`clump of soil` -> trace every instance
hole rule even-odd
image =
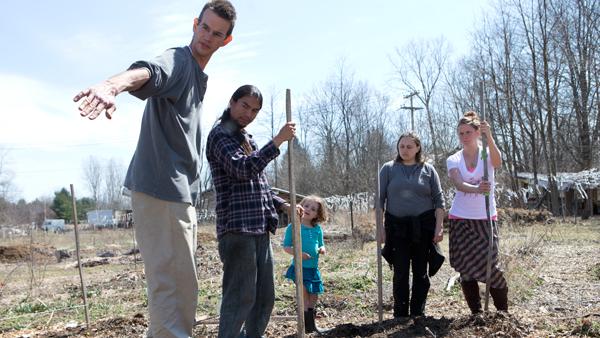
[[[480,315],[474,315],[456,319],[450,326],[451,331],[461,331],[469,335],[473,334],[479,336],[489,336],[493,335],[505,337],[525,337],[532,330],[519,322],[515,317],[508,313],[504,312],[491,312]]]
[[[113,338],[130,337],[143,337],[147,329],[147,321],[142,314],[139,313],[130,318],[119,317],[96,321],[90,324],[90,328],[86,330],[85,324],[78,325],[74,327],[65,328],[54,332],[49,332],[36,334],[32,335],[37,338],[57,338],[80,337],[84,336],[93,337]]]
[[[536,209],[532,210],[519,208],[498,208],[498,219],[505,222],[510,222],[513,224],[528,225],[532,225],[538,223],[544,223],[551,222],[553,218],[552,214],[548,210],[542,209]]]
[[[0,263],[15,263],[20,262],[27,261],[31,260],[32,251],[34,260],[46,260],[50,258],[54,258],[54,248],[44,246],[36,245],[32,245],[34,246],[24,245],[0,246]]]

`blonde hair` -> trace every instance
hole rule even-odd
[[[305,201],[312,201],[316,202],[319,206],[316,217],[315,218],[311,220],[311,225],[315,225],[318,223],[326,222],[328,219],[328,214],[326,205],[324,200],[320,197],[316,195],[309,195],[302,199],[302,200],[299,205],[303,205]]]
[[[461,126],[462,125],[468,125],[472,127],[476,130],[479,130],[479,127],[481,123],[481,121],[478,115],[475,111],[466,111],[460,119],[457,128]]]

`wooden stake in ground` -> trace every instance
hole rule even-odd
[[[77,214],[76,201],[73,184],[70,184],[70,187],[72,198],[73,214],[74,228],[76,247],[76,254],[78,263],[78,267],[82,292],[85,313],[86,327],[88,330],[90,325],[89,320],[89,313],[87,303],[86,289],[84,281],[81,261],[80,254],[79,235],[78,230],[78,221]]]
[[[296,280],[297,325],[297,337],[304,337],[305,330],[304,321],[304,305],[303,296],[304,292],[302,266],[302,250],[301,225],[296,214],[296,198],[294,174],[293,153],[293,138],[288,141],[288,168],[290,196],[290,209],[288,215],[293,226],[294,260]],[[290,89],[286,89],[286,118],[287,122],[291,122],[291,96]]]
[[[29,246],[30,252],[30,293],[31,297],[34,297],[35,274],[35,267],[34,246],[34,229],[32,226],[30,233],[30,248]]]
[[[487,255],[486,274],[486,285],[485,294],[484,311],[488,312],[489,299],[490,293],[491,267],[492,262],[493,242],[494,238],[493,233],[494,229],[490,214],[490,192],[484,194],[485,200],[485,205],[487,220],[489,227],[489,242]],[[482,153],[481,155],[483,163],[483,181],[488,181],[487,143],[487,139],[486,135],[482,135]],[[480,106],[483,122],[486,118],[484,100],[484,83],[482,80],[480,88]]]
[[[376,191],[374,203],[375,208],[376,226],[377,264],[377,275],[378,297],[378,318],[380,325],[383,320],[383,299],[382,278],[383,280],[382,271],[382,257],[381,252],[382,238],[381,234],[382,228],[382,207],[380,204],[380,187],[379,170],[378,172],[380,166],[378,161],[377,166],[376,178],[377,177],[376,183],[377,185],[375,191]]]

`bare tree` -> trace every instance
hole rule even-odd
[[[121,209],[124,205],[124,199],[122,193],[121,193],[125,175],[125,167],[115,159],[111,158],[107,164],[104,173],[104,203],[107,208],[116,209]]]
[[[540,134],[540,140],[547,168],[549,180],[552,213],[559,214],[559,198],[556,180],[557,169],[556,164],[556,150],[554,128],[554,122],[555,106],[552,101],[552,97],[550,72],[552,52],[550,42],[550,18],[546,0],[540,0],[529,8],[524,7],[522,1],[518,0],[517,8],[521,21],[523,33],[528,47],[532,73],[531,82],[535,103],[535,107],[538,117],[537,121]]]
[[[94,202],[94,207],[98,208],[101,196],[102,188],[103,176],[103,166],[100,159],[94,156],[89,156],[87,160],[83,164],[83,176],[87,184],[87,186]]]
[[[593,115],[594,99],[598,99],[598,84],[597,79],[598,67],[598,41],[600,41],[599,27],[600,23],[600,5],[598,1],[569,0],[551,3],[557,29],[554,32],[553,37],[557,46],[561,48],[562,55],[566,58],[568,71],[566,79],[571,92],[571,104],[575,113],[578,149],[577,155],[574,159],[579,165],[579,170],[590,169],[593,164],[593,142],[597,140],[598,134],[594,137],[593,132],[599,130],[600,121]]]
[[[371,129],[374,113],[372,106],[374,102],[373,92],[365,82],[355,80],[353,72],[348,70],[343,59],[338,65],[337,71],[319,86],[315,87],[307,99],[307,108],[301,112],[307,117],[302,117],[311,120],[314,127],[311,130],[313,139],[306,142],[315,143],[315,147],[310,147],[312,153],[316,155],[316,159],[321,185],[317,188],[324,194],[351,194],[357,186],[357,179],[366,180],[364,176],[357,176],[357,170],[360,154],[364,151],[368,133]]]
[[[511,16],[504,2],[498,2],[498,15],[490,24],[489,29],[486,33],[488,64],[488,93],[487,98],[490,121],[495,129],[499,147],[504,155],[509,173],[510,186],[515,191],[518,186],[516,177],[521,159],[520,149],[517,145],[517,129],[518,125],[515,121],[513,76],[514,68],[513,63],[517,57],[513,56],[515,45],[515,18]]]
[[[353,176],[363,178],[354,182],[353,191],[358,192],[366,191],[370,192],[374,192],[378,175],[376,175],[381,165],[394,157],[396,152],[395,147],[395,143],[399,135],[399,130],[390,130],[393,123],[390,123],[394,114],[391,110],[390,105],[390,101],[388,97],[371,90],[369,104],[366,106],[367,110],[361,115],[362,119],[360,131],[360,142],[356,143],[357,151]]]
[[[8,151],[0,147],[0,198],[8,201],[12,199],[15,191],[15,187],[13,183],[14,177],[14,173],[9,169],[7,165],[8,157]]]
[[[450,47],[447,41],[443,37],[433,40],[414,40],[410,42],[401,49],[396,48],[396,55],[391,60],[397,76],[403,86],[407,88],[411,92],[419,92],[418,98],[424,106],[426,113],[429,132],[429,138],[433,146],[434,159],[439,149],[437,144],[436,131],[436,120],[432,110],[432,103],[437,85],[444,71],[450,52]]]
[[[431,103],[438,106],[437,110],[457,111],[478,101],[472,96],[475,79],[484,79],[486,87],[485,101],[488,118],[492,124],[507,167],[511,174],[509,179],[512,187],[517,188],[515,177],[519,171],[532,170],[536,181],[539,173],[548,174],[550,207],[554,213],[558,213],[560,205],[556,176],[559,171],[581,170],[594,167],[600,133],[598,93],[599,62],[597,42],[599,38],[599,1],[569,0],[558,2],[550,2],[546,0],[497,0],[495,11],[484,17],[473,37],[472,54],[462,60],[446,73],[446,96],[450,101],[435,99]]]
[[[303,146],[298,138],[293,138],[294,146],[295,186],[297,192],[303,195],[321,192],[318,188],[321,183],[311,159],[311,156],[305,146]],[[289,181],[288,168],[289,162],[288,155],[284,154],[281,161],[281,165],[279,169],[280,182],[280,186],[285,189],[289,189]]]
[[[280,102],[277,88],[271,88],[270,93],[264,96],[269,98],[263,104],[262,112],[259,115],[259,119],[258,124],[269,132],[265,133],[269,135],[272,140],[278,132],[280,127],[284,124],[285,117],[283,113],[283,108],[279,109],[277,107],[281,106],[281,102]],[[268,165],[270,169],[268,173],[270,183],[277,187],[280,185],[279,179],[280,177],[278,173],[279,163],[279,158],[277,157]],[[293,119],[297,121],[297,115]]]
[[[210,191],[213,189],[211,172],[209,167],[203,164],[200,176],[200,188],[201,192],[199,200],[197,206],[197,208],[201,210],[205,210],[209,208],[210,203],[209,196],[213,196],[214,199],[214,194],[207,194],[206,192]]]

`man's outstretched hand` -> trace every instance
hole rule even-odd
[[[112,86],[110,82],[106,81],[86,89],[78,93],[73,99],[74,102],[79,102],[81,99],[81,103],[78,108],[81,116],[89,118],[91,120],[95,119],[104,112],[107,118],[111,119],[113,114],[116,109],[115,101],[117,90]]]

